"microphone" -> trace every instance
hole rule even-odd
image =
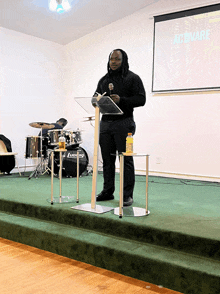
[[[108,88],[109,86],[110,94],[111,95],[114,88],[114,87],[113,83],[109,83]]]

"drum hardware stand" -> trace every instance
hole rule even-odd
[[[43,154],[42,145],[43,138],[42,134],[43,128],[49,129],[54,127],[54,125],[46,123],[38,122],[33,122],[35,123],[30,123],[29,125],[36,128],[40,128],[41,129],[40,134],[40,162],[36,167],[34,171],[32,172],[28,178],[29,181],[32,177],[38,178],[37,177],[40,175],[44,175],[47,171],[48,175],[50,170],[51,171],[47,166],[46,163],[46,159],[43,158]]]
[[[42,128],[41,126],[40,137],[40,162],[36,167],[35,169],[31,174],[28,179],[29,181],[34,175],[36,179],[39,175],[42,175],[42,171],[43,161],[44,161],[42,157]]]
[[[85,176],[88,176],[93,174],[93,169],[92,165],[88,165],[87,168],[87,169],[84,173]]]
[[[37,178],[41,175],[44,175],[47,171],[49,175],[49,173],[50,169],[46,166],[46,159],[43,159],[41,155],[41,159],[40,162],[36,167],[35,169],[31,174],[28,179],[30,180],[33,177]]]
[[[52,172],[51,168],[48,167],[48,163],[47,159],[43,159],[43,165],[45,170],[43,171],[41,175],[43,175],[47,173],[48,175],[52,173]],[[53,176],[58,178],[58,174],[57,176],[53,171]],[[50,153],[54,151],[52,150],[51,150]]]
[[[46,158],[45,160],[41,154],[41,160],[39,164],[37,165],[35,169],[31,174],[28,179],[30,180],[33,177],[37,178],[41,175],[43,175],[47,173],[50,174],[52,172],[50,168],[48,166],[48,162]],[[54,177],[58,177],[57,175],[53,173]],[[49,151],[51,152],[54,150]]]
[[[42,162],[38,164],[36,168],[31,174],[28,179],[29,180],[33,177],[38,178],[40,175],[44,175],[46,173],[50,174],[51,170],[51,169],[47,167],[49,166],[45,166],[45,169],[46,170],[42,171]],[[44,166],[46,161],[46,160],[45,159],[43,160]],[[54,175],[53,173],[54,177],[58,177],[55,173]]]
[[[32,172],[28,178],[29,181],[32,177],[38,178],[38,176],[42,174],[41,165],[42,167],[42,162],[40,162],[36,167],[34,171]]]

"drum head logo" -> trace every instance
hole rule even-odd
[[[77,153],[73,153],[69,152],[68,153],[66,157],[67,158],[77,158]],[[80,155],[79,153],[79,158],[84,158],[85,155],[81,153]]]

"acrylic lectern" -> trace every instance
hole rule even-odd
[[[89,98],[75,98],[75,101],[89,114],[93,114],[95,111],[95,124],[94,143],[93,166],[92,192],[91,197],[91,203],[87,203],[70,208],[80,210],[87,211],[95,213],[104,213],[114,209],[113,207],[109,207],[98,205],[96,205],[97,182],[98,164],[99,137],[100,113],[103,115],[121,115],[123,114],[122,110],[118,107],[110,97],[102,95],[98,95],[97,97]]]

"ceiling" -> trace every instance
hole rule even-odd
[[[72,7],[72,8],[69,12],[61,14],[60,15],[48,9],[48,0],[0,0],[0,27],[2,27],[47,40],[55,42],[59,44],[64,45],[111,23],[129,15],[159,0],[68,0]]]

